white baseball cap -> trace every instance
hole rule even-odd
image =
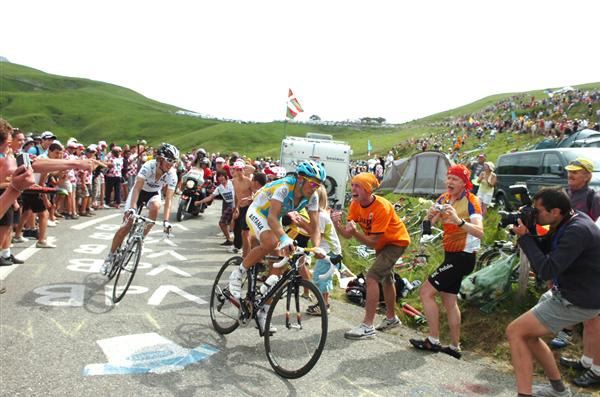
[[[56,139],[56,136],[50,131],[45,131],[40,135],[41,139]]]

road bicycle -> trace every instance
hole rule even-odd
[[[113,259],[108,275],[108,281],[115,279],[112,294],[112,299],[114,304],[118,303],[125,295],[133,279],[139,263],[142,251],[144,236],[144,232],[147,225],[155,225],[155,221],[140,215],[139,211],[130,215],[133,219],[133,224],[125,242],[117,250]],[[166,230],[168,238],[170,230],[169,226]]]
[[[291,256],[283,257],[266,256],[266,260],[279,260],[272,267],[277,268],[288,264],[289,268],[283,274],[270,288],[265,283],[258,287],[263,275],[258,276],[264,266],[256,264],[246,272],[243,279],[242,290],[246,289],[246,295],[241,299],[236,299],[229,290],[229,274],[242,263],[242,258],[238,256],[230,258],[221,268],[217,275],[211,292],[210,303],[210,315],[214,329],[221,334],[229,334],[241,326],[246,326],[254,319],[260,336],[264,338],[264,345],[268,361],[276,373],[285,378],[294,379],[302,377],[312,369],[319,359],[326,343],[328,324],[327,307],[319,290],[312,282],[302,279],[299,270],[315,249],[296,247]],[[267,332],[262,332],[256,312],[273,299],[267,312],[264,328]],[[318,305],[321,315],[302,317],[309,305]],[[315,300],[311,302],[302,296],[302,291],[310,293]]]

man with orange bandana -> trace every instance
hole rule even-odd
[[[400,325],[400,321],[396,315],[394,310],[396,298],[393,269],[395,264],[410,243],[410,239],[405,226],[396,213],[392,204],[384,198],[372,194],[373,189],[379,186],[377,178],[371,173],[361,173],[352,178],[352,201],[350,205],[346,225],[341,225],[341,212],[333,213],[331,217],[337,232],[345,238],[354,238],[367,246],[376,250],[376,257],[374,263],[369,270],[366,277],[366,297],[365,314],[362,324],[346,332],[345,337],[349,339],[365,339],[374,337],[376,330],[383,331]],[[386,317],[377,328],[372,327],[379,298],[379,283],[382,283],[386,307]],[[357,229],[356,222],[360,227],[361,231]]]
[[[484,235],[481,208],[478,198],[471,192],[470,170],[462,164],[449,167],[446,182],[448,191],[440,196],[435,205],[428,210],[427,218],[433,223],[441,218],[443,224],[444,236],[443,240],[445,255],[444,261],[429,277],[420,290],[420,297],[423,304],[425,316],[429,325],[429,336],[422,340],[410,339],[410,343],[418,349],[436,352],[442,351],[458,359],[461,357],[460,344],[460,331],[461,315],[457,302],[457,295],[461,285],[462,279],[473,271],[476,261],[476,253],[480,246],[480,240]],[[439,340],[439,309],[435,297],[439,294],[446,309],[451,338],[451,344],[443,349]]]

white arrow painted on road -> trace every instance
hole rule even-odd
[[[152,276],[154,276],[166,270],[168,270],[183,276],[186,277],[190,277],[192,276],[188,273],[174,266],[168,265],[161,265],[157,267],[148,272],[147,275]]]
[[[170,255],[174,257],[176,259],[180,261],[185,261],[186,257],[183,256],[172,250],[165,250],[157,252],[147,255],[147,258],[155,258],[166,255]]]
[[[153,294],[148,301],[148,304],[156,306],[159,305],[168,293],[171,292],[175,293],[186,299],[196,303],[200,305],[208,303],[201,298],[191,294],[173,285],[161,285]]]
[[[169,239],[164,239],[164,242],[168,245],[172,246],[173,247],[177,247],[178,245],[171,240]]]

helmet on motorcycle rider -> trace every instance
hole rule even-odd
[[[202,158],[207,157],[207,153],[203,148],[199,148],[196,152],[195,154],[196,158]]]
[[[283,167],[276,166],[274,167],[270,167],[270,169],[275,175],[277,179],[285,177],[287,173],[287,170]]]
[[[326,171],[322,165],[311,160],[305,161],[299,164],[296,169],[296,173],[300,175],[305,176],[321,181],[321,183],[324,183],[326,176]]]
[[[158,149],[157,152],[157,156],[161,157],[170,162],[174,162],[178,160],[179,158],[179,150],[173,145],[167,143],[163,143]]]

